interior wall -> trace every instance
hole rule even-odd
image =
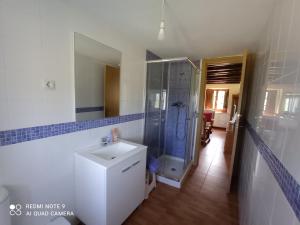
[[[121,68],[121,100],[120,111],[121,115],[125,115],[144,112],[145,63],[145,49],[126,39],[126,36],[119,34],[74,6],[71,1],[51,0],[53,1],[0,1],[0,131],[75,121],[74,55],[74,32],[81,33],[91,38],[121,51],[122,55]],[[143,119],[134,121],[77,132],[24,142],[0,147],[0,184],[8,188],[12,202],[21,204],[32,203],[65,203],[68,210],[74,210],[73,173],[73,156],[74,152],[92,144],[99,143],[102,137],[108,134],[112,127],[119,127],[122,138],[142,143],[143,131]],[[37,217],[22,216],[13,218],[13,225],[36,225],[47,224],[49,217]],[[45,80],[54,80],[56,84],[56,90],[47,90],[44,84]]]
[[[272,14],[260,39],[256,56],[254,72],[251,76],[250,89],[248,90],[249,98],[247,104],[247,119],[248,123],[242,152],[241,171],[239,187],[240,203],[240,225],[246,225],[265,224],[280,225],[284,224],[299,225],[300,213],[299,189],[300,175],[300,166],[299,162],[300,154],[299,148],[300,142],[300,107],[299,103],[300,89],[300,33],[299,29],[300,23],[300,2],[296,0],[290,0],[282,1],[276,0]],[[285,101],[279,101],[280,105],[274,114],[266,116],[265,107],[266,91],[275,88],[280,91],[281,95],[272,95],[276,98],[283,95],[293,96],[294,100],[289,103],[285,110]]]
[[[92,107],[104,107],[104,73],[105,65],[98,60],[75,52],[75,91],[76,89],[75,96],[75,108]],[[100,111],[88,112],[80,113],[76,113],[76,120],[93,119],[98,119],[104,117],[104,110]]]
[[[214,126],[217,127],[226,128],[227,126],[227,124],[231,118],[230,117],[231,113],[232,95],[239,94],[240,90],[240,84],[206,84],[206,89],[229,89],[229,93],[228,102],[227,112],[216,112],[215,115]]]
[[[75,120],[74,57],[74,31],[83,34],[95,40],[112,47],[122,52],[121,73],[121,115],[139,112],[144,108],[143,94],[139,95],[135,93],[143,93],[144,85],[132,85],[130,81],[134,80],[136,84],[143,84],[145,80],[145,68],[145,49],[127,40],[125,36],[120,37],[117,31],[113,31],[107,26],[78,9],[70,2],[66,1],[56,0],[52,1],[1,1],[0,13],[1,37],[0,41],[1,52],[0,57],[1,79],[1,102],[2,106],[0,110],[1,130],[13,129],[23,127],[57,123]],[[45,90],[44,80],[56,80],[56,91]],[[19,109],[23,109],[21,115]]]

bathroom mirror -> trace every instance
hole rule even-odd
[[[101,118],[112,117],[119,116],[120,88],[120,74],[121,52],[83,35],[75,32],[74,35],[74,41],[75,45],[74,49],[75,67],[75,103],[76,121],[100,119]]]

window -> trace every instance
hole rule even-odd
[[[283,102],[283,110],[285,113],[289,113],[293,114],[298,112],[300,107],[300,95],[298,94],[292,94],[286,93],[288,94],[285,94]]]
[[[265,112],[267,108],[267,105],[268,93],[269,95],[268,90],[265,95],[264,103],[263,108],[264,113]]]
[[[166,103],[167,91],[168,90],[164,89],[162,91],[162,110],[166,110]]]
[[[229,91],[228,89],[207,89],[206,92],[205,109],[215,110],[216,111],[223,112],[227,112],[227,108]]]
[[[165,89],[163,89],[161,93],[157,93],[155,94],[154,107],[155,109],[159,109],[161,106],[162,110],[166,110],[166,104],[167,90]]]
[[[156,109],[160,108],[160,93],[156,93],[155,96],[154,108]]]
[[[267,90],[265,96],[263,108],[263,113],[266,115],[274,115],[276,112],[276,102],[278,97],[277,90]]]

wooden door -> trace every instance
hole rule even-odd
[[[105,70],[105,94],[104,92],[105,100],[104,106],[105,108],[105,117],[112,117],[119,116],[120,95],[120,69],[112,66],[106,65]]]
[[[232,152],[229,170],[229,185],[228,190],[230,191],[234,186],[234,182],[237,181],[238,172],[239,168],[238,163],[239,165],[239,159],[238,150],[240,150],[242,146],[244,127],[245,129],[245,115],[247,86],[246,80],[248,64],[248,51],[244,51],[243,56],[240,87],[240,91],[237,110],[237,116],[236,121],[234,127],[234,136],[233,143]]]

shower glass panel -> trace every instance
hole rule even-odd
[[[148,158],[151,157],[159,158],[163,154],[164,142],[162,137],[164,136],[164,128],[162,120],[162,116],[163,112],[161,104],[162,103],[161,99],[163,82],[163,76],[164,64],[162,63],[151,64],[151,65],[147,67],[147,74],[151,74],[151,76],[147,76],[147,92],[145,112],[145,125],[144,140],[144,144],[148,146]]]
[[[148,146],[148,156],[158,158],[160,163],[159,175],[174,180],[180,180],[186,169],[191,162],[192,158],[195,132],[196,90],[196,69],[188,60],[174,61],[170,60],[166,61],[155,60],[147,63],[147,82],[146,101],[145,124],[145,129],[144,144]]]

